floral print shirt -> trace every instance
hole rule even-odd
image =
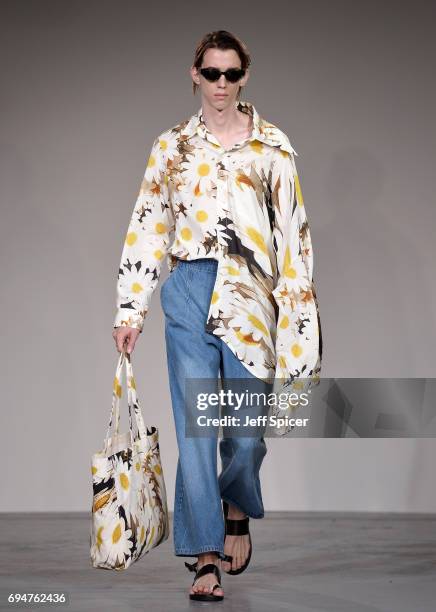
[[[128,326],[142,330],[152,295],[158,283],[162,263],[165,258],[171,274],[177,264],[177,259],[214,258],[218,260],[217,273],[206,324],[207,331],[220,337],[253,375],[261,379],[278,378],[316,377],[320,374],[322,351],[320,317],[313,279],[313,256],[310,232],[295,162],[296,153],[285,133],[259,115],[254,106],[246,101],[236,101],[237,109],[252,116],[252,132],[250,137],[225,149],[204,124],[202,107],[192,117],[161,133],[154,141],[124,243],[118,275],[115,326]]]

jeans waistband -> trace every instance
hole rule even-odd
[[[189,266],[190,268],[210,270],[216,270],[218,264],[218,260],[214,258],[200,258],[189,260],[181,259],[177,258],[178,261],[177,266],[181,265],[182,266]]]

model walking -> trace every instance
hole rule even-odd
[[[166,257],[170,274],[161,289],[161,303],[165,316],[165,333],[170,390],[179,452],[175,491],[173,535],[176,556],[198,556],[197,562],[185,566],[196,573],[190,592],[191,599],[222,600],[221,569],[230,574],[240,573],[247,567],[253,552],[248,519],[264,517],[259,471],[267,450],[262,432],[249,436],[224,436],[219,443],[222,471],[217,475],[217,439],[213,436],[186,437],[185,383],[187,379],[244,379],[263,382],[267,394],[271,378],[315,377],[320,373],[322,348],[320,321],[312,274],[313,263],[311,239],[295,163],[296,153],[284,131],[260,117],[252,103],[240,100],[241,90],[248,80],[250,58],[244,44],[228,31],[207,34],[198,45],[190,72],[194,90],[201,89],[201,108],[190,118],[161,133],[154,141],[124,244],[117,282],[117,311],[113,334],[118,351],[132,351],[143,326],[153,292],[157,285],[163,261]],[[243,405],[246,415],[255,416],[263,410],[258,405]]]

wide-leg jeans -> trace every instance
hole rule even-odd
[[[179,453],[177,467],[174,506],[173,537],[175,556],[196,556],[200,553],[214,551],[223,559],[225,530],[221,499],[237,507],[251,518],[264,518],[264,511],[259,474],[260,468],[267,449],[263,436],[244,436],[222,437],[219,443],[221,463],[221,474],[217,475],[217,452],[218,436],[201,436],[189,437],[185,436],[185,379],[216,378],[255,378],[221,338],[205,330],[205,325],[216,277],[218,261],[212,258],[201,258],[193,260],[178,259],[176,267],[162,285],[160,296],[161,304],[165,317],[165,336],[170,392]]]

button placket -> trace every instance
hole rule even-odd
[[[218,217],[223,218],[225,214],[223,206],[223,202],[222,198],[227,198],[227,169],[225,168],[224,159],[225,155],[221,154],[219,157],[219,161],[217,162],[219,166],[217,174],[217,209]],[[225,246],[225,241],[218,235],[218,240],[219,248],[223,250]]]
[[[219,155],[216,164],[219,166],[217,172],[217,193],[216,195],[217,217],[223,219],[226,215],[223,208],[223,202],[227,202],[228,196],[228,190],[227,186],[228,176],[228,171],[225,167],[224,160],[228,155],[228,154],[223,153]],[[226,242],[221,236],[217,234],[217,242],[216,255],[218,262],[215,281],[212,293],[212,295],[216,294],[220,295],[221,289],[225,281],[224,274],[222,270],[223,258],[226,252]],[[206,322],[206,327],[209,325],[212,319],[212,311],[214,307],[212,298],[209,307]]]

